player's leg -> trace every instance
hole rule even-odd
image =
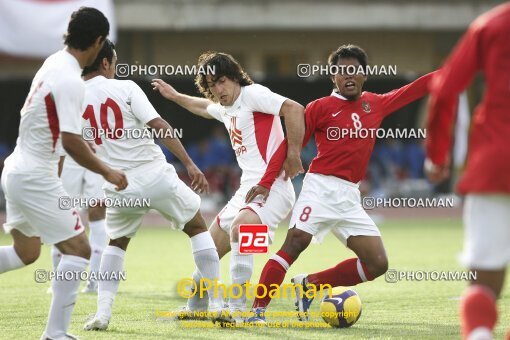
[[[1,179],[1,185],[6,197],[6,222],[4,225],[5,232],[10,233],[13,239],[13,244],[9,246],[0,246],[0,273],[16,269],[32,263],[39,257],[41,241],[37,232],[28,222],[20,207],[18,200],[21,188],[19,184],[20,176],[10,176],[5,169]]]
[[[29,237],[15,229],[10,230],[13,240],[13,245],[9,246],[0,246],[0,273],[2,273],[20,268],[26,265],[28,265],[36,261],[40,254],[40,248],[41,241],[39,237]]]
[[[204,285],[208,282],[213,282],[220,279],[220,267],[219,262],[220,258],[213,239],[211,235],[207,230],[204,220],[199,211],[190,221],[186,223],[183,230],[190,238],[192,251],[197,270],[199,274],[198,284],[197,287]],[[208,294],[208,310],[212,312],[221,311],[224,306],[223,294]],[[223,248],[223,253],[226,251]]]
[[[218,214],[212,223],[209,229],[209,234],[210,233],[216,246],[218,253],[220,259],[231,250],[230,243],[230,226],[240,208],[238,198],[237,200],[235,195]],[[202,299],[197,293],[187,300],[187,305],[182,312],[178,316],[179,319],[187,319],[189,315],[193,315],[189,312],[207,310],[208,306],[209,297],[207,293],[204,293]],[[196,267],[192,277],[197,288],[200,283],[201,273]]]
[[[99,272],[103,275],[107,275],[108,279],[99,280],[98,285],[97,310],[95,316],[84,327],[85,330],[105,330],[108,326],[112,313],[113,304],[120,285],[120,274],[124,268],[124,260],[127,247],[131,239],[127,237],[118,237],[120,238],[110,240],[108,245],[103,252]]]
[[[55,244],[57,248],[62,254],[62,258],[56,269],[57,273],[55,279],[52,283],[52,288],[53,294],[45,335],[50,338],[59,338],[65,336],[71,320],[72,313],[76,300],[79,286],[81,282],[79,277],[73,276],[73,280],[62,280],[58,279],[60,273],[79,272],[85,271],[89,263],[90,251],[88,240],[83,228],[81,227],[82,232],[75,236]]]
[[[313,235],[300,229],[294,227],[289,229],[284,243],[278,252],[270,258],[264,267],[260,275],[259,284],[269,287],[273,284],[281,285],[289,268],[299,256],[308,246],[312,239]],[[268,295],[261,297],[256,297],[253,303],[253,308],[267,308],[272,299]],[[263,292],[262,287],[257,293],[257,296],[262,296]]]
[[[108,208],[106,213],[107,215],[107,233],[110,239],[108,246],[103,250],[99,271],[102,278],[98,283],[97,310],[95,316],[85,324],[84,330],[103,330],[107,329],[111,318],[114,301],[120,285],[121,275],[124,269],[125,255],[127,247],[131,239],[135,235],[141,224],[143,217],[148,209]]]
[[[88,208],[89,226],[89,240],[91,248],[90,268],[90,272],[98,273],[100,269],[100,265],[103,252],[108,243],[108,237],[106,233],[105,218],[106,208],[101,206],[97,206]],[[92,279],[88,280],[86,287],[81,291],[85,293],[93,293],[97,292],[97,287],[98,283]]]
[[[278,188],[271,191],[265,202],[263,202],[261,197],[257,197],[242,209],[233,221],[231,229],[231,245],[232,249],[231,266],[232,283],[243,285],[250,280],[253,272],[253,254],[240,254],[239,249],[239,229],[241,224],[263,224],[268,226],[269,230],[269,242],[272,243],[274,237],[274,233],[281,221],[285,219],[290,213],[295,202],[295,194],[291,182],[277,184]],[[275,283],[282,282],[285,275],[273,277],[275,263],[270,261],[266,264],[267,270],[262,272],[261,279],[263,284],[275,280]],[[283,248],[275,256],[286,257],[285,252],[290,247],[288,243],[300,242],[302,238],[299,238],[300,233],[294,231],[289,233]],[[246,302],[246,291],[244,288],[240,299],[230,299],[231,303],[230,309],[244,311]],[[305,249],[309,243],[305,240],[301,246],[296,246],[295,253],[291,250],[292,255],[297,257],[301,251]],[[270,302],[265,300],[256,302],[261,305],[266,305]],[[260,295],[261,287],[257,295]],[[264,300],[270,297],[263,297]],[[286,259],[293,263],[289,258]]]
[[[388,262],[381,237],[377,236],[350,236],[347,240],[347,248],[352,249],[358,258],[351,258],[343,261],[333,267],[317,273],[309,274],[307,278],[308,282],[316,285],[325,284],[329,284],[333,287],[340,286],[352,286],[366,281],[370,281],[384,274],[387,270],[388,266]]]
[[[334,211],[337,222],[332,229],[333,234],[345,245],[355,253],[358,257],[345,260],[333,267],[307,276],[307,282],[315,285],[328,284],[332,286],[351,286],[366,281],[372,280],[386,272],[388,267],[388,261],[379,230],[363,208],[360,201],[360,194],[357,185],[335,178],[325,178],[324,180],[335,190],[330,193],[330,205]]]
[[[230,251],[230,244],[229,235],[222,229],[220,227],[218,223],[218,219],[215,219],[210,226],[209,231],[216,247],[218,254],[220,260],[225,255]],[[188,312],[203,311],[207,311],[209,303],[209,298],[207,292],[206,292],[201,299],[200,294],[195,294],[187,300],[187,305],[183,312],[179,318],[183,320],[183,316],[192,315],[193,313]],[[202,277],[198,268],[196,268],[192,275],[192,277],[195,282],[195,287],[198,287],[200,283],[200,278]]]
[[[343,286],[352,286],[366,281],[370,281],[384,274],[388,268],[388,261],[382,240],[380,236],[362,235],[349,236],[349,233],[359,234],[364,233],[371,234],[372,230],[367,230],[352,228],[334,228],[332,232],[358,256],[356,257],[347,259],[328,269],[318,272],[310,274],[306,277],[307,283],[313,284],[319,287],[320,285]]]
[[[211,281],[218,280],[220,275],[219,260],[219,256],[215,245],[210,233],[207,232],[206,225],[199,211],[201,201],[199,196],[195,193],[183,182],[179,179],[173,166],[165,163],[162,169],[158,172],[156,172],[153,180],[149,179],[143,187],[144,197],[151,197],[151,208],[155,209],[171,222],[172,227],[182,230],[190,236],[193,255],[199,272],[203,278]],[[209,306],[208,310],[212,312],[213,321],[219,321],[220,322],[229,321],[229,316],[222,313],[223,305],[223,295],[209,295]],[[147,180],[145,175],[143,181]]]
[[[498,318],[497,303],[496,301],[499,296],[504,282],[505,270],[499,270],[491,271],[472,268],[471,270],[476,272],[476,279],[468,287],[465,291],[462,298],[460,308],[460,314],[463,338],[468,339],[492,339],[492,333]]]
[[[243,209],[237,214],[232,223],[230,233],[230,243],[231,253],[230,264],[231,284],[237,287],[245,287],[246,282],[250,281],[253,271],[253,266],[254,254],[241,254],[239,248],[239,226],[242,224],[262,224],[260,217],[253,211],[249,209]],[[242,291],[233,290],[232,294],[229,298],[229,308],[232,313],[236,313],[238,314],[244,312],[246,303],[246,290],[242,288]]]
[[[492,338],[492,333],[497,321],[498,315],[496,301],[503,287],[506,266],[510,263],[510,230],[507,224],[510,219],[510,195],[470,195],[466,197],[464,209],[464,221],[465,229],[463,259],[463,263],[472,270],[476,272],[476,278],[466,290],[463,296],[460,308],[462,333],[463,338]]]
[[[40,176],[30,176],[15,173],[9,175],[8,180],[2,182],[9,203],[14,202],[25,219],[27,225],[33,228],[33,232],[19,229],[22,225],[14,227],[27,236],[37,236],[41,238],[41,242],[48,244],[55,244],[63,254],[62,259],[58,265],[56,279],[52,283],[53,295],[46,330],[43,337],[58,338],[66,336],[80,283],[79,276],[75,275],[69,281],[65,275],[63,280],[58,278],[69,272],[82,272],[89,264],[90,248],[77,211],[58,209],[59,198],[67,195],[60,182],[56,177],[44,175]],[[15,221],[8,215],[7,227],[12,226]],[[35,249],[39,248],[38,244]]]
[[[97,273],[99,271],[102,254],[108,243],[108,237],[106,233],[105,219],[106,209],[104,206],[96,206],[88,208],[89,225],[89,240],[92,251],[90,261],[90,272],[94,272]],[[83,185],[83,196],[87,198],[95,198],[99,199],[104,197],[104,193],[102,189],[104,182],[102,176],[87,170],[85,171],[83,176],[84,180]],[[88,280],[86,287],[81,291],[85,293],[92,293],[97,291],[97,283],[92,280]]]

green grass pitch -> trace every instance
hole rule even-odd
[[[156,320],[156,311],[173,311],[186,302],[177,295],[176,286],[178,280],[190,276],[194,268],[189,241],[184,233],[147,227],[141,229],[128,248],[126,263],[127,280],[121,283],[109,329],[105,332],[86,332],[82,330],[84,322],[95,310],[96,296],[80,294],[74,311],[70,332],[84,339],[160,339],[165,338],[188,339],[248,339],[279,338],[306,339],[332,338],[369,339],[459,339],[458,320],[458,299],[467,283],[461,282],[402,281],[397,283],[387,283],[383,277],[354,287],[363,301],[363,312],[359,321],[349,329],[246,328],[238,329],[184,328],[178,322]],[[460,220],[417,220],[386,221],[380,225],[392,269],[401,270],[450,271],[462,270],[455,259],[462,246],[462,226]],[[46,294],[49,283],[34,283],[34,271],[39,268],[50,269],[49,247],[44,246],[41,258],[34,264],[24,269],[2,274],[0,278],[0,300],[2,304],[0,316],[0,338],[38,339],[43,332],[50,303],[50,295]],[[330,234],[322,245],[311,245],[290,269],[286,281],[296,274],[321,270],[330,267],[353,254]],[[495,337],[500,340],[510,323],[510,296],[508,286],[499,301],[500,315]],[[257,282],[262,268],[269,256],[276,251],[283,241],[286,229],[281,227],[268,254],[256,255],[253,283]],[[293,311],[293,303],[291,299],[274,300],[269,307],[274,311]],[[222,260],[222,276],[225,283],[229,283],[228,256]],[[0,238],[0,245],[10,244],[10,237],[3,234]],[[312,311],[318,311],[318,302],[312,304]]]

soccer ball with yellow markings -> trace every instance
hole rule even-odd
[[[347,287],[335,287],[322,299],[320,306],[320,313],[325,322],[331,326],[337,328],[344,328],[352,326],[358,320],[361,315],[362,309],[361,300],[358,294],[353,290]]]

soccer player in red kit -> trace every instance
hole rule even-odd
[[[368,138],[345,138],[340,136],[342,129],[353,131],[378,128],[385,117],[393,112],[427,94],[431,73],[401,88],[382,95],[361,91],[366,77],[361,73],[350,74],[340,71],[331,78],[336,88],[331,95],[316,100],[308,104],[305,111],[306,130],[303,144],[305,146],[314,133],[318,151],[305,177],[302,190],[293,211],[286,239],[282,247],[267,263],[262,271],[259,283],[269,287],[281,284],[289,267],[308,246],[314,236],[319,241],[330,231],[358,256],[346,260],[329,269],[308,275],[304,274],[293,277],[292,283],[302,285],[304,292],[312,285],[350,286],[374,279],[387,271],[388,261],[379,230],[360,204],[359,182],[364,177],[375,140],[370,133]],[[330,55],[328,61],[330,66],[336,65],[341,69],[367,67],[367,55],[360,47],[353,45],[342,45]],[[258,195],[266,196],[284,161],[286,147],[284,142],[273,157],[264,177],[247,195],[247,202]],[[253,306],[254,316],[247,321],[265,323],[264,312],[270,301],[270,296],[255,299]],[[311,302],[301,289],[296,289],[296,303],[301,316],[305,319]],[[256,296],[263,295],[261,290]]]
[[[433,182],[438,182],[448,177],[449,158],[454,120],[454,116],[458,95],[467,86],[478,71],[483,72],[486,88],[482,102],[477,108],[472,119],[466,168],[458,184],[458,192],[466,196],[464,211],[465,234],[463,264],[477,272],[476,278],[465,292],[461,305],[461,320],[463,337],[467,339],[492,339],[492,332],[497,320],[496,299],[502,290],[506,267],[510,262],[510,161],[510,150],[508,140],[510,130],[510,3],[505,3],[482,15],[472,23],[440,71],[431,82],[431,99],[429,111],[428,132],[426,143],[427,158],[425,169],[428,176]],[[510,332],[506,338],[510,339]]]

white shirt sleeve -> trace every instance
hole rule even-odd
[[[85,90],[84,82],[81,79],[65,78],[56,82],[52,87],[52,95],[55,103],[58,119],[59,117],[59,127],[61,132],[66,132],[81,135],[82,133],[82,121],[83,105]]]
[[[120,80],[132,83],[131,84],[131,96],[130,94],[131,107],[133,114],[141,121],[145,124],[154,119],[161,117],[154,108],[148,99],[146,95],[142,90],[137,84],[130,80]]]
[[[218,120],[221,122],[223,122],[221,115],[222,110],[223,110],[221,105],[216,103],[215,103],[207,106],[207,110],[208,114],[212,116],[213,118]]]
[[[287,98],[273,92],[266,87],[258,84],[254,84],[245,87],[245,92],[243,95],[243,100],[248,107],[254,112],[259,112],[274,115],[279,115],[281,107],[284,102]]]

